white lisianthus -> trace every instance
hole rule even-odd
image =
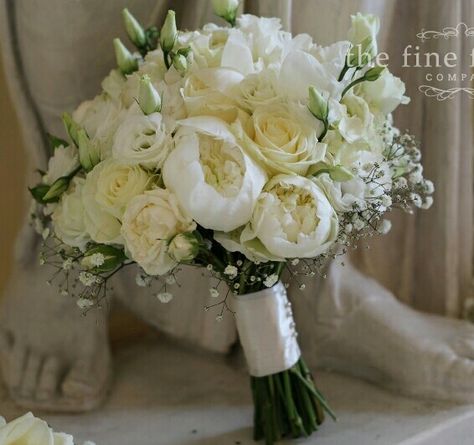
[[[56,207],[52,215],[52,219],[56,235],[66,244],[73,247],[77,247],[83,249],[90,239],[86,229],[83,203],[82,198],[82,192],[85,181],[83,178],[75,177],[72,181],[67,192],[63,193],[60,201]]]
[[[149,115],[139,114],[130,114],[121,124],[116,131],[112,148],[112,154],[114,159],[118,162],[131,165],[140,165],[149,169],[156,170],[161,168],[165,159],[172,147],[172,141],[163,124],[161,113],[153,113]]]
[[[337,125],[340,135],[349,143],[353,143],[362,140],[368,140],[372,137],[374,130],[373,126],[374,122],[374,117],[370,110],[366,100],[350,92],[344,96],[342,103],[346,108],[345,112]]]
[[[222,54],[229,35],[229,29],[219,27],[213,24],[206,24],[201,32],[194,32],[189,40],[189,45],[192,51],[191,52],[193,59],[193,64],[200,68],[212,68],[219,67],[221,64]]]
[[[240,237],[240,243],[255,255],[272,260],[290,258],[313,258],[327,251],[337,238],[338,230],[338,219],[336,213],[321,189],[310,180],[302,177],[291,175],[279,175],[270,180],[259,198],[250,222],[243,230]]]
[[[181,93],[183,97],[188,116],[201,116],[203,115],[219,117],[229,123],[234,121],[238,115],[239,111],[237,103],[235,99],[238,86],[243,79],[243,75],[234,70],[219,68],[206,68],[192,73],[187,78]]]
[[[374,46],[374,53],[377,54],[378,53],[377,42],[377,35],[379,31],[380,27],[380,22],[378,17],[374,15],[370,14],[363,14],[359,12],[356,14],[351,16],[352,25],[349,31],[348,36],[349,40],[355,45],[359,44],[368,37],[372,38],[372,42]]]
[[[92,171],[87,174],[85,183],[82,190],[82,201],[84,209],[84,219],[86,230],[92,240],[98,243],[111,244],[122,244],[122,239],[120,233],[121,224],[119,220],[107,211],[97,202],[96,197],[99,176],[103,167],[105,161],[95,166]]]
[[[377,80],[372,82],[363,82],[360,86],[361,95],[368,101],[370,107],[386,115],[392,112],[401,104],[407,104],[410,102],[410,98],[404,95],[405,93],[405,84],[397,77],[385,69]]]
[[[28,413],[6,424],[0,420],[0,444],[5,445],[74,445],[73,436],[63,433],[57,433],[52,430],[44,420],[34,417],[32,413]]]
[[[157,188],[146,192],[131,199],[123,216],[122,234],[127,248],[133,260],[137,262],[148,275],[159,275],[164,274],[170,270],[176,265],[176,261],[168,255],[168,242],[179,233],[194,231],[196,224],[183,212],[175,196],[167,190]]]
[[[79,167],[79,159],[78,150],[73,146],[71,145],[66,147],[60,146],[56,147],[53,156],[49,159],[47,172],[43,177],[43,183],[50,185],[54,183],[58,179],[62,177],[67,176],[72,173],[75,169]]]
[[[367,191],[367,187],[363,179],[357,176],[348,181],[342,182],[334,181],[327,173],[323,173],[315,178],[314,181],[324,192],[331,204],[337,212],[346,212],[354,210],[354,205],[356,205],[358,209],[363,210],[366,208],[365,196]]]
[[[77,109],[72,114],[73,120],[80,126],[84,128],[92,143],[100,152],[100,156],[102,160],[108,157],[110,154],[114,133],[124,116],[124,112],[120,104],[112,100],[105,94],[100,94],[93,99],[81,103]]]
[[[322,160],[325,156],[326,145],[318,142],[317,131],[320,127],[321,123],[309,114],[306,108],[302,109],[277,104],[257,108],[251,118],[252,125],[245,130],[239,121],[234,125],[235,131],[246,152],[256,161],[271,175],[282,173],[290,174],[294,173],[304,176],[307,172],[310,166]]]
[[[97,178],[95,198],[97,203],[106,211],[112,215],[120,219],[129,201],[135,196],[141,194],[150,187],[152,179],[151,175],[137,165],[128,165],[119,163],[114,160],[110,159],[99,164],[94,170],[97,174]]]
[[[225,122],[213,117],[195,117],[180,122],[181,126],[176,136],[176,147],[170,154],[163,167],[163,177],[165,185],[176,195],[182,207],[197,222],[205,228],[226,231],[232,230],[246,223],[250,217],[257,199],[266,181],[266,174],[243,151],[236,141]]]

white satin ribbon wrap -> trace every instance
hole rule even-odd
[[[259,377],[270,375],[289,369],[299,360],[301,353],[296,338],[295,324],[292,315],[291,304],[288,300],[286,290],[283,283],[279,282],[271,288],[248,294],[233,296],[233,307],[240,339],[246,358],[249,372],[252,376]]]

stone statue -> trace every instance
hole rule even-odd
[[[327,279],[308,281],[304,292],[292,283],[288,293],[292,300],[304,355],[312,365],[337,370],[416,397],[474,401],[474,328],[465,322],[419,313],[397,301],[387,290],[363,275],[348,263],[342,267],[339,259],[330,266]],[[6,386],[15,402],[29,408],[74,412],[84,411],[96,407],[105,397],[111,377],[111,364],[107,330],[108,309],[102,308],[83,318],[73,299],[59,295],[56,289],[46,284],[51,274],[47,266],[40,267],[36,260],[39,244],[26,228],[21,235],[21,253],[0,308],[0,365]],[[119,10],[126,5],[141,19],[152,15],[155,21],[168,6],[164,1],[154,8],[155,1],[119,1],[98,3],[87,0],[68,3],[66,12],[63,0],[53,0],[39,9],[34,2],[23,0],[12,2],[2,0],[0,19],[4,55],[13,86],[14,99],[21,102],[20,113],[32,159],[45,161],[39,134],[47,128],[54,134],[59,127],[57,118],[62,110],[72,108],[98,89],[98,81],[114,63],[109,43],[121,27]],[[209,284],[199,271],[185,270],[180,279],[183,285],[173,301],[165,305],[143,293],[135,286],[133,276],[121,278],[115,285],[115,297],[148,322],[165,332],[201,347],[223,353],[227,352],[237,338],[231,315],[219,323],[215,322],[215,313],[202,311],[207,299]],[[209,2],[197,1],[187,11],[188,16],[201,23],[211,19]],[[55,70],[54,62],[73,51],[78,52],[70,71]],[[97,16],[109,16],[107,23],[98,20],[95,27],[91,25]],[[75,17],[74,27],[64,18],[61,14]],[[54,55],[49,64],[38,58]],[[55,33],[50,32],[50,23],[55,23]],[[30,44],[33,38],[36,42],[33,50]],[[182,2],[172,7],[183,7]]]

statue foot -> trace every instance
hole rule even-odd
[[[59,295],[55,287],[45,284],[51,273],[46,266],[32,266],[32,270],[17,271],[13,277],[0,313],[0,366],[6,386],[12,399],[18,404],[29,409],[68,412],[81,412],[95,408],[102,402],[107,394],[111,375],[110,362],[110,353],[107,335],[107,311],[94,311],[84,317],[72,298]]]
[[[329,270],[327,278],[316,283],[307,283],[304,292],[293,286],[290,291],[303,350],[306,358],[313,357],[313,365],[362,378],[400,393],[411,396],[460,402],[474,402],[474,326],[467,322],[418,312],[396,300],[391,293],[374,281],[362,275],[349,264],[342,266],[334,263]]]

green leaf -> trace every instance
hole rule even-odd
[[[40,184],[36,186],[35,187],[29,188],[29,190],[32,196],[37,202],[41,204],[45,204],[44,197],[46,195],[50,188],[50,186],[45,184]]]
[[[52,153],[53,153],[55,149],[61,146],[66,147],[70,144],[66,141],[47,132],[47,136],[50,148]]]

